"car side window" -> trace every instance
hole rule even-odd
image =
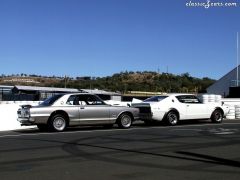
[[[69,105],[74,105],[74,98],[75,100],[76,96],[70,96],[67,101],[66,104]]]
[[[69,97],[66,103],[66,104],[71,105],[81,105],[81,102],[79,101],[79,97],[75,95],[73,95]]]
[[[88,105],[105,105],[105,104],[101,99],[96,96],[92,95],[87,95],[83,94],[85,95],[73,95],[69,97],[66,103],[66,104],[71,105],[79,105],[83,106]]]
[[[92,95],[88,95],[87,97],[86,95],[86,100],[85,101],[87,105],[104,105],[103,101],[102,101],[98,98],[97,97]]]
[[[195,96],[191,95],[186,95],[182,96],[176,96],[176,98],[177,98],[179,102],[184,103],[193,103],[191,104],[201,103],[199,99]]]

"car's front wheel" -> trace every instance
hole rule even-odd
[[[223,120],[223,114],[221,110],[217,109],[215,110],[214,110],[211,116],[211,118],[212,122],[217,123],[221,123]]]
[[[131,127],[132,123],[132,119],[131,115],[127,114],[128,113],[124,113],[120,115],[117,121],[119,127],[122,128],[126,129]]]
[[[179,120],[178,114],[174,111],[172,111],[168,112],[168,114],[166,116],[166,123],[169,125],[173,126],[177,124]]]
[[[55,115],[50,119],[49,123],[49,127],[51,130],[60,132],[65,130],[67,126],[67,121],[65,116],[58,114],[56,115]]]

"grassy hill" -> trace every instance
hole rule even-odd
[[[142,72],[127,72],[116,73],[111,76],[103,77],[78,77],[74,78],[68,77],[58,77],[54,76],[50,77],[35,75],[28,75],[24,74],[18,75],[8,75],[10,76],[2,75],[0,78],[0,85],[25,85],[36,86],[59,87],[77,88],[80,89],[82,88],[93,89],[95,88],[108,90],[113,91],[119,91],[123,93],[130,91],[140,91],[163,92],[205,92],[206,88],[215,82],[215,80],[206,77],[204,78],[199,78],[193,77],[186,73],[180,75],[176,75],[167,73],[158,74],[160,73],[146,71]]]

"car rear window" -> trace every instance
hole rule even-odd
[[[154,96],[152,97],[151,97],[143,101],[144,102],[159,102],[168,97],[169,96]]]
[[[40,106],[49,106],[53,104],[55,102],[64,95],[62,94],[58,94],[56,95],[55,95],[47,99],[40,104]]]

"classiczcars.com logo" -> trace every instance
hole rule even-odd
[[[199,1],[195,1],[191,0],[186,2],[186,7],[201,7],[206,9],[214,7],[216,8],[217,7],[228,7],[230,8],[239,7],[239,5],[240,3],[236,1],[229,2],[223,1],[213,1],[209,0]]]

